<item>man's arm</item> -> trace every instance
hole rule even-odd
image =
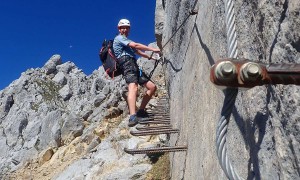
[[[141,50],[137,50],[136,53],[137,54],[141,56],[150,60],[150,59],[157,60],[155,59],[152,57],[149,56],[151,55],[148,55],[142,51]]]
[[[160,52],[160,49],[156,48],[149,47],[140,43],[131,42],[127,45],[130,46],[132,48],[133,48],[137,50],[148,51],[152,51],[158,53]],[[144,57],[143,55],[138,53],[140,55]]]

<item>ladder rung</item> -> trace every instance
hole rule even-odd
[[[179,129],[163,129],[159,130],[152,130],[136,131],[130,131],[130,134],[134,136],[142,136],[153,135],[166,134],[175,133],[179,133]]]
[[[136,127],[136,129],[140,131],[145,130],[157,130],[166,129],[170,129],[171,127],[171,125],[162,125],[160,126],[148,126]]]
[[[167,147],[162,147],[148,148],[134,149],[130,149],[124,148],[124,151],[129,154],[146,154],[157,153],[172,152],[185,151],[187,150],[187,146],[175,146],[171,147],[165,146]]]

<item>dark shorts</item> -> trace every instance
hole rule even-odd
[[[150,80],[149,78],[144,72],[140,71],[140,70],[137,64],[135,59],[129,56],[122,56],[120,59],[121,63],[121,67],[123,76],[127,84],[132,83],[138,83],[139,85],[143,85]]]

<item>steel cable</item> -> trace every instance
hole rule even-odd
[[[231,113],[235,103],[238,92],[238,88],[226,88],[224,92],[225,97],[221,114],[221,117],[218,124],[216,136],[217,155],[219,160],[219,163],[227,177],[232,180],[241,179],[233,167],[227,153],[227,147],[226,142],[227,130]],[[236,32],[235,25],[235,18],[234,5],[232,0],[224,0],[225,6],[226,25],[227,33],[227,46],[229,57],[233,58],[237,58],[238,51],[237,46]]]
[[[193,5],[192,9],[190,9],[188,16],[187,16],[176,30],[172,34],[165,44],[160,48],[161,52],[163,51],[166,46],[171,40],[175,35],[183,26],[186,23],[190,16],[194,15],[198,13],[196,9],[196,6],[198,2],[198,0],[196,0]],[[160,58],[156,60],[153,70],[149,73],[150,75],[149,74],[149,78],[150,80],[155,70],[159,63],[159,62],[162,58],[161,56]],[[152,52],[149,59],[151,59],[154,54],[154,52]]]

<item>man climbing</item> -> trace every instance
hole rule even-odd
[[[127,101],[129,109],[130,116],[128,126],[130,127],[135,126],[142,117],[145,117],[146,113],[145,108],[147,104],[156,90],[156,86],[139,68],[136,61],[136,57],[135,53],[141,56],[146,58],[151,59],[151,57],[142,51],[152,51],[156,53],[160,53],[160,49],[156,48],[149,47],[140,43],[137,43],[127,38],[129,34],[130,30],[130,24],[129,20],[125,19],[121,19],[118,24],[118,28],[119,34],[115,38],[113,44],[113,49],[116,57],[118,58],[123,77],[128,85],[128,94]],[[147,90],[143,97],[139,110],[136,113],[136,100],[138,89],[138,84],[147,88]]]

